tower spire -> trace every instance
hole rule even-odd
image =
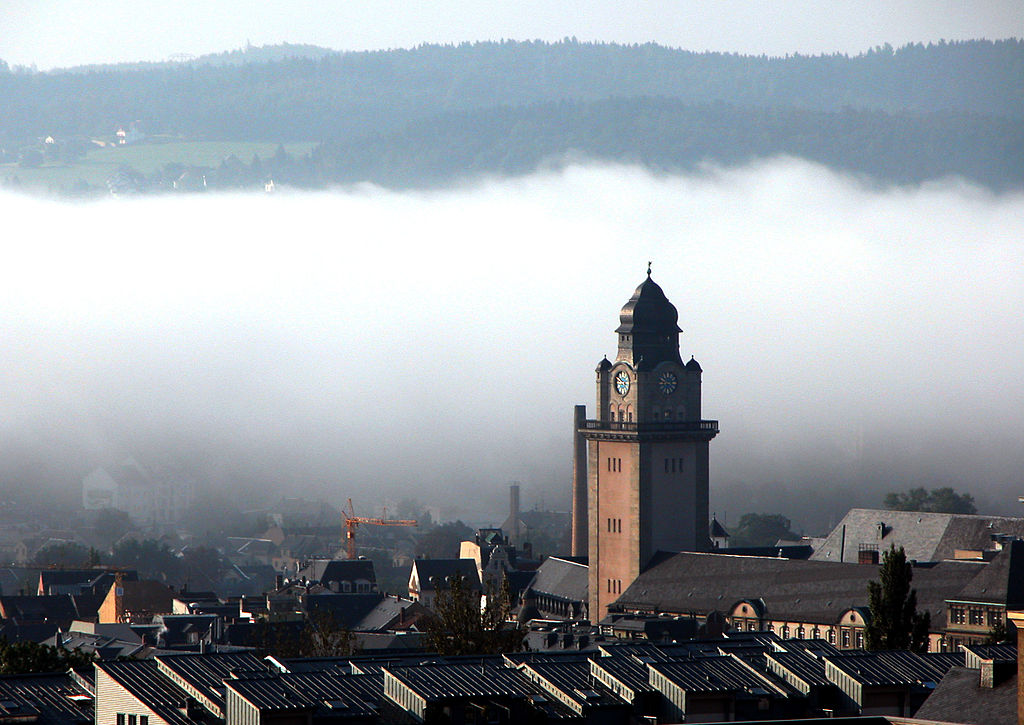
[[[650,277],[651,275],[651,267],[652,263],[649,259],[648,263],[647,272],[647,276]]]

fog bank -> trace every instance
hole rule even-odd
[[[586,166],[432,193],[397,193],[370,187],[309,194],[175,196],[69,203],[0,193],[4,263],[0,275],[0,486],[4,491],[55,490],[77,498],[80,476],[97,462],[128,453],[182,462],[245,502],[304,492],[374,505],[384,497],[416,496],[425,503],[455,502],[469,512],[504,511],[507,482],[522,480],[526,505],[568,506],[571,413],[575,402],[593,406],[593,368],[603,355],[613,356],[618,312],[653,260],[654,277],[680,311],[681,352],[704,367],[704,416],[720,420],[722,433],[712,444],[712,507],[734,520],[747,510],[781,511],[814,530],[852,505],[878,505],[887,490],[948,485],[974,494],[984,512],[1016,514],[1024,467],[1024,319],[1024,195],[996,196],[954,181],[912,189],[877,189],[798,161],[779,162],[688,176],[656,176],[631,167]]]

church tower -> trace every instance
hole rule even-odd
[[[709,442],[718,432],[718,421],[701,419],[701,366],[692,358],[684,364],[680,359],[678,313],[649,273],[620,312],[616,361],[602,360],[596,370],[597,418],[587,420],[576,407],[576,440],[573,537],[574,553],[583,553],[584,544],[589,558],[589,616],[594,623],[605,616],[608,605],[620,596],[659,551],[708,551]]]

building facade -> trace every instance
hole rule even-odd
[[[575,551],[581,547],[584,528],[589,559],[589,609],[592,619],[601,620],[610,604],[624,592],[658,551],[703,551],[708,549],[709,441],[718,433],[718,422],[701,419],[701,367],[694,358],[683,364],[679,350],[678,312],[649,274],[621,310],[616,361],[602,360],[596,370],[597,405],[595,418],[587,419],[576,409],[573,542]],[[580,520],[586,510],[586,527]]]

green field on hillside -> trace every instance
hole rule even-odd
[[[98,147],[73,164],[49,163],[37,168],[24,168],[16,164],[0,164],[0,183],[16,177],[23,187],[57,191],[70,189],[83,181],[91,187],[103,187],[108,177],[123,165],[148,175],[171,163],[180,163],[191,166],[217,167],[224,158],[234,155],[248,165],[254,154],[264,159],[273,156],[279,144],[268,142],[225,141],[175,141],[163,143],[140,143],[135,145]],[[292,156],[300,156],[309,152],[316,144],[308,143],[285,144],[286,151]]]

